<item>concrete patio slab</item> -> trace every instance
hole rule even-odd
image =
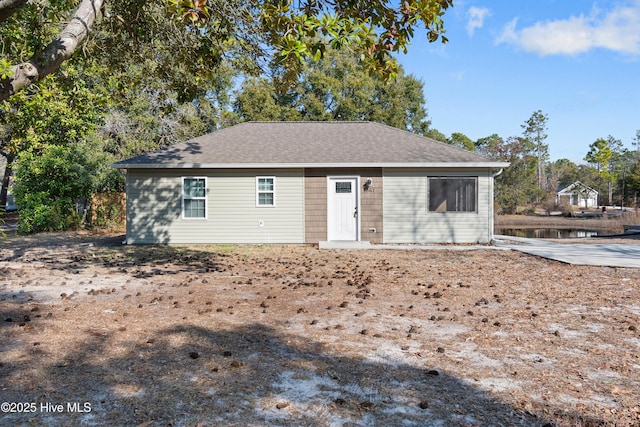
[[[532,239],[516,238],[509,236],[495,236],[495,247],[507,248],[525,253],[575,265],[603,266],[618,267],[640,268],[640,244],[571,244],[557,243]]]

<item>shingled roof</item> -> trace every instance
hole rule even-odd
[[[481,167],[499,168],[506,167],[508,163],[498,162],[475,153],[385,125],[369,122],[247,122],[199,137],[153,152],[116,163],[112,167],[124,169],[139,168],[245,168],[304,167]]]

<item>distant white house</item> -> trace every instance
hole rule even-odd
[[[566,200],[570,206],[574,206],[582,208],[598,207],[598,191],[578,181],[577,181],[557,192],[557,200],[559,204]]]

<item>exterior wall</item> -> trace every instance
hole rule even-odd
[[[127,243],[304,243],[304,182],[302,169],[290,170],[182,170],[129,170],[127,174]],[[207,219],[182,219],[182,180],[184,176],[207,177]],[[256,207],[256,176],[275,176],[275,207]]]
[[[398,168],[321,169],[291,170],[129,170],[127,174],[127,243],[316,243],[327,239],[327,176],[360,176],[360,219],[361,239],[375,243],[489,243],[493,236],[493,175],[488,169],[478,170],[408,169]],[[441,213],[427,212],[427,176],[472,176],[478,178],[477,212]],[[182,180],[184,176],[207,177],[207,219],[182,219]],[[276,176],[276,207],[256,207],[256,176]],[[369,177],[373,183],[367,191],[363,188]]]
[[[327,240],[327,176],[360,176],[361,180],[359,213],[360,219],[361,240],[377,243],[383,243],[383,211],[382,207],[383,193],[382,172],[381,168],[357,168],[353,169],[333,168],[314,168],[305,170],[305,243],[314,243]],[[372,184],[366,191],[363,187],[368,178],[372,178]],[[375,233],[369,230],[376,229]]]
[[[574,206],[580,208],[585,208],[585,200],[580,194],[576,193],[567,193],[559,192],[557,198],[558,202],[562,202],[565,198],[570,206]],[[591,193],[589,197],[586,200],[586,207],[597,207],[597,194]]]
[[[385,188],[383,201],[384,211],[384,243],[489,243],[493,236],[493,175],[487,170],[459,170],[455,172],[441,169],[405,169],[385,168],[383,174],[384,188]],[[477,212],[453,212],[439,213],[427,211],[427,180],[428,176],[462,176],[477,177]]]

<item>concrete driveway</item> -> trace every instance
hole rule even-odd
[[[557,243],[533,239],[517,238],[509,236],[495,236],[495,246],[501,248],[507,248],[525,253],[576,265],[621,267],[640,268],[640,244],[613,244],[609,243],[585,244]]]
[[[319,249],[355,250],[360,249],[400,250],[512,250],[576,265],[602,266],[640,268],[640,244],[601,243],[595,244],[571,243],[558,243],[536,239],[519,238],[510,236],[496,235],[492,245],[439,245],[435,244],[427,245],[399,245],[381,244],[373,245],[369,242],[320,242]]]

